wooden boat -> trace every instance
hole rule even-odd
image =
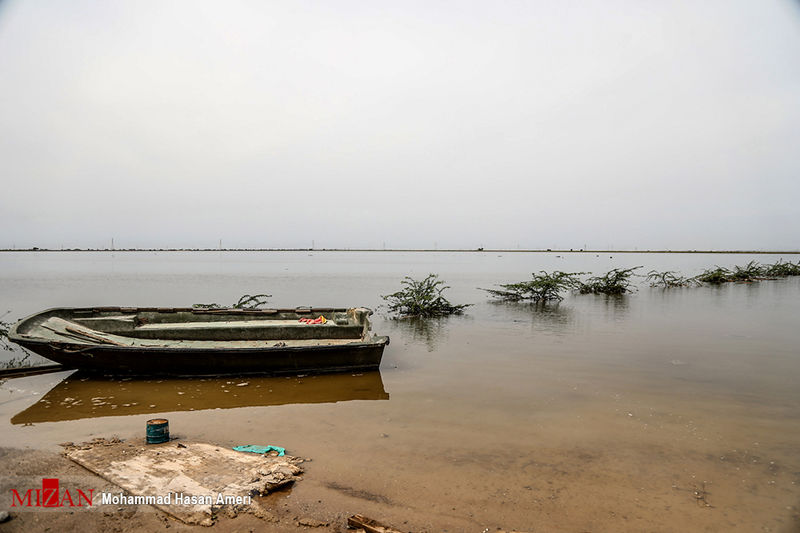
[[[389,337],[372,335],[369,317],[373,312],[365,308],[311,308],[244,310],[238,309],[95,307],[91,308],[59,308],[47,310],[21,320],[9,329],[8,338],[19,345],[67,367],[108,374],[189,376],[196,375],[276,374],[316,372],[357,371],[378,368]]]

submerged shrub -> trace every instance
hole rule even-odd
[[[441,294],[450,287],[435,274],[430,274],[425,278],[419,281],[407,276],[401,282],[404,288],[394,293],[381,297],[388,302],[388,308],[391,313],[396,313],[402,316],[436,317],[454,314],[462,314],[464,309],[470,304],[453,305]]]
[[[692,279],[702,283],[719,284],[731,281],[731,271],[722,267],[717,266],[713,269],[707,269]]]
[[[590,277],[586,282],[580,283],[579,290],[580,294],[604,294],[617,295],[632,292],[633,288],[633,284],[630,278],[634,275],[634,271],[642,267],[638,266],[633,268],[623,269],[614,269],[601,276]]]
[[[556,300],[560,301],[564,298],[560,295],[560,291],[575,289],[581,285],[577,276],[584,273],[568,273],[560,271],[555,271],[551,274],[541,270],[539,274],[533,273],[531,280],[499,285],[503,289],[480,289],[490,293],[491,296],[507,301],[515,301],[530,300],[535,302]]]
[[[261,309],[267,302],[267,300],[272,296],[268,294],[263,294],[251,295],[247,294],[239,298],[238,302],[229,306],[223,306],[217,303],[201,304],[193,304],[192,307],[196,309],[204,309],[208,310],[215,309],[232,309],[255,310]]]
[[[760,280],[769,275],[769,267],[761,265],[755,261],[751,261],[743,266],[736,265],[732,270],[717,266],[713,269],[706,269],[699,275],[691,279],[701,283],[718,284],[729,282],[747,282]]]
[[[0,349],[13,352],[17,351],[21,354],[1,363],[0,368],[7,369],[27,367],[33,365],[29,360],[31,353],[26,349],[22,347],[12,345],[8,337],[8,333],[13,323],[6,322],[1,319],[8,315],[9,311],[4,315],[0,316]]]
[[[708,269],[693,279],[699,282],[714,284],[719,284],[727,282],[745,282],[762,280],[771,278],[800,275],[800,263],[785,262],[781,259],[775,263],[763,265],[755,261],[751,261],[743,266],[734,266],[734,270],[729,270],[718,266],[713,269]]]
[[[26,351],[27,350],[23,349],[22,354],[0,363],[0,368],[9,370],[12,369],[27,368],[33,366],[33,364],[30,360],[31,353]],[[10,351],[14,348],[9,348]]]
[[[8,334],[11,324],[0,319],[0,349],[10,351],[14,349],[12,345],[10,343],[9,345]],[[7,313],[0,318],[4,318],[8,313]]]
[[[751,261],[743,267],[736,265],[731,273],[730,281],[753,281],[762,278],[764,274],[764,268],[755,261]]]
[[[674,271],[665,271],[661,272],[654,270],[647,273],[646,278],[651,287],[670,288],[683,287],[688,286],[694,283],[692,278],[687,278]]]
[[[775,277],[796,276],[800,275],[800,260],[797,264],[790,262],[784,262],[780,258],[776,263],[769,265],[763,265],[762,273],[767,276]]]
[[[272,296],[267,294],[247,295],[248,294],[241,296],[237,303],[232,306],[236,309],[254,310],[262,308],[267,302],[267,300]]]

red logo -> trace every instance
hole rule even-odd
[[[75,500],[68,489],[64,489],[63,493],[60,491],[58,478],[42,478],[42,488],[33,489],[29,489],[21,495],[16,489],[11,489],[12,497],[12,502],[11,507],[23,506],[24,507],[46,507],[50,508],[65,507],[83,507],[84,505],[92,506],[92,501],[94,489],[89,489],[88,497],[82,489],[77,489]]]

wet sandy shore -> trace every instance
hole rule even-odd
[[[294,414],[257,412],[261,424],[294,452],[314,459],[304,465],[307,474],[292,488],[265,498],[264,505],[277,519],[266,523],[246,514],[234,519],[221,518],[214,530],[296,531],[300,517],[328,523],[328,531],[343,530],[346,517],[358,513],[373,517],[406,531],[491,531],[502,528],[524,531],[666,531],[764,531],[791,532],[800,530],[797,501],[800,475],[795,433],[786,431],[786,412],[768,412],[730,403],[723,418],[714,394],[674,402],[668,412],[654,408],[663,401],[650,391],[631,398],[608,397],[589,383],[576,384],[572,405],[531,414],[526,424],[517,428],[515,441],[510,442],[504,429],[509,422],[502,409],[477,413],[478,419],[456,419],[426,427],[425,446],[421,448],[419,431],[403,431],[427,416],[424,403],[417,406],[413,413],[393,412],[390,420],[359,416],[335,422],[349,427],[351,439],[325,438],[334,426],[302,414],[309,407],[293,405]],[[5,526],[16,531],[55,531],[76,526],[119,531],[189,528],[148,507],[68,512],[36,512],[17,515]],[[5,448],[0,461],[5,486],[22,476],[38,486],[41,477],[64,477],[102,492],[108,484],[69,461],[50,445],[42,449]],[[220,423],[214,434],[234,432],[246,415],[240,411],[227,423]],[[173,414],[173,427],[191,427],[191,417],[202,413]],[[142,439],[140,434],[118,432],[123,439]],[[730,420],[748,421],[742,426],[731,425]],[[0,493],[9,494],[10,487],[3,486]],[[764,442],[753,440],[768,435]]]

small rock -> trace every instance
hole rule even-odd
[[[326,526],[328,522],[325,522],[307,517],[298,519],[298,525],[309,527],[319,527]]]
[[[262,506],[256,502],[253,502],[249,509],[252,514],[261,519],[268,521],[275,521],[276,517]]]
[[[6,511],[1,511],[0,514],[0,523],[8,521],[11,517],[9,513]]]
[[[228,505],[224,505],[220,511],[223,514],[228,518],[236,518],[238,514],[238,513],[235,507]]]
[[[247,382],[242,382],[244,383],[240,383],[236,385],[238,387],[242,387],[247,386],[250,384]]]

